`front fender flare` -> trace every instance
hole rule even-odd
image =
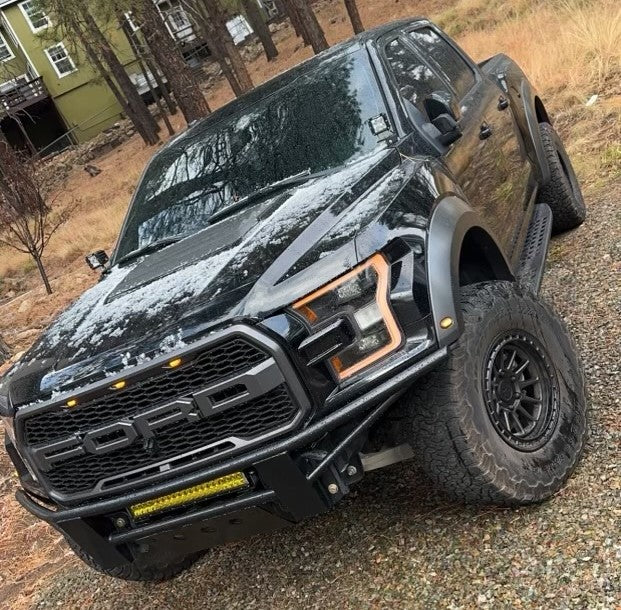
[[[488,279],[512,279],[513,275],[510,270],[510,266],[497,241],[477,213],[465,201],[454,195],[447,195],[436,204],[429,225],[427,240],[427,254],[426,261],[430,304],[438,345],[442,347],[454,342],[460,335],[463,324],[460,302],[460,271],[459,266],[462,247],[466,234],[473,228],[482,229],[489,237],[495,247],[495,259],[491,261],[495,276]],[[440,322],[445,318],[452,318],[453,324],[447,328],[442,328]]]

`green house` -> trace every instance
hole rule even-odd
[[[36,150],[46,154],[71,143],[82,143],[116,122],[121,117],[121,108],[109,87],[86,60],[82,51],[71,47],[69,42],[54,38],[54,28],[49,17],[41,12],[33,0],[0,0],[0,128],[10,143],[18,148]],[[141,78],[139,65],[122,30],[115,24],[110,24],[105,32],[134,82],[138,84]]]

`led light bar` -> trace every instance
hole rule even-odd
[[[150,500],[130,506],[130,512],[134,518],[141,518],[168,509],[184,505],[198,500],[228,492],[247,488],[249,484],[247,477],[241,472],[236,472],[185,489]]]

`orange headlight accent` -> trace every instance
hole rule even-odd
[[[343,364],[338,356],[331,357],[330,361],[337,374],[339,380],[343,380],[380,359],[400,346],[402,339],[402,335],[394,316],[389,301],[389,282],[390,266],[382,254],[375,254],[363,263],[355,268],[293,304],[293,308],[306,318],[312,325],[314,321],[307,315],[310,310],[316,321],[317,315],[307,305],[350,279],[358,275],[367,268],[372,267],[376,272],[378,277],[375,297],[376,303],[380,311],[388,332],[390,340],[386,345],[347,368],[343,368]]]

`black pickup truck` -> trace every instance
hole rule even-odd
[[[293,523],[331,509],[367,471],[409,459],[449,495],[466,502],[514,505],[540,502],[558,491],[575,468],[583,448],[586,426],[585,385],[575,346],[560,318],[538,296],[550,234],[579,226],[586,214],[575,173],[544,105],[519,67],[503,54],[477,65],[427,19],[412,19],[372,29],[284,73],[210,115],[167,144],[149,163],[132,201],[111,260],[101,251],[87,258],[102,271],[101,281],[62,313],[0,383],[0,408],[6,432],[5,446],[20,476],[19,503],[62,533],[78,555],[92,567],[126,580],[156,580],[173,576],[213,546]]]

